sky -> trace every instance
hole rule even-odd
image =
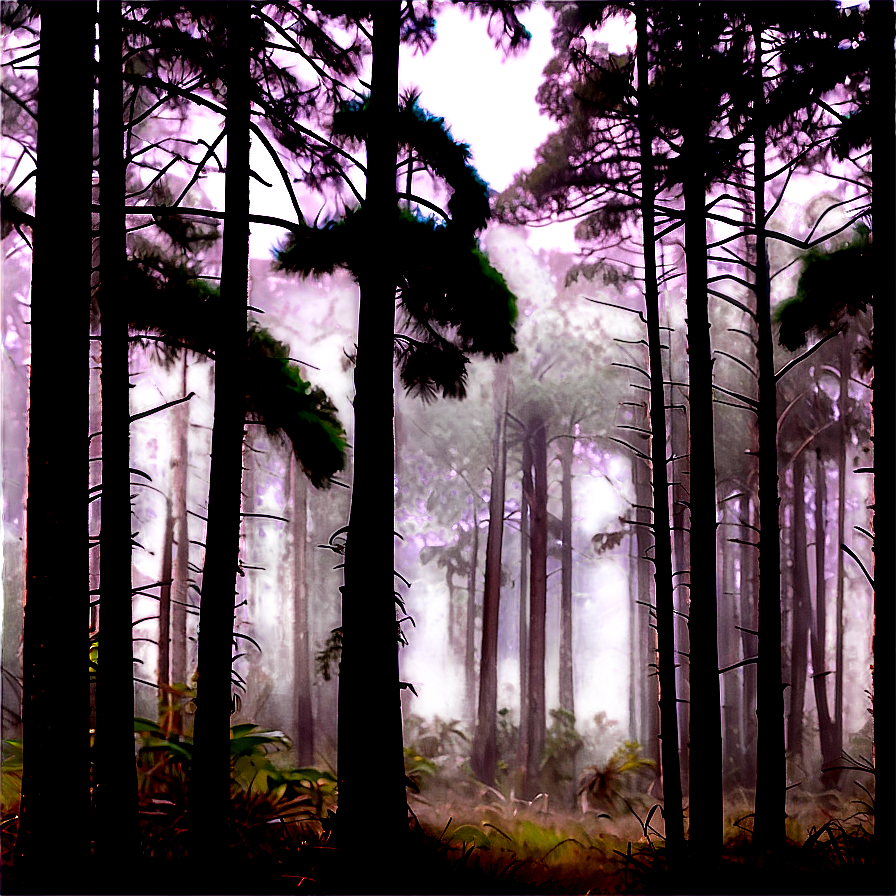
[[[533,37],[527,50],[506,59],[488,35],[487,19],[480,16],[471,19],[468,13],[446,3],[437,15],[437,39],[427,53],[416,53],[403,45],[400,54],[400,89],[419,88],[421,106],[445,119],[455,138],[470,145],[475,167],[482,178],[497,192],[507,188],[518,171],[534,166],[536,150],[557,125],[540,113],[535,99],[544,68],[552,56],[551,37],[553,17],[543,4],[537,2],[519,15]],[[559,248],[568,251],[575,250],[571,223],[529,230],[528,243],[533,250]],[[286,197],[253,184],[253,207],[260,212],[295,217]],[[632,27],[618,20],[602,28],[600,39],[608,43],[611,51],[620,53],[633,39]],[[283,235],[270,228],[254,224],[251,245],[254,257],[268,257],[270,245]],[[276,184],[278,174],[257,151],[253,153],[253,164],[266,179]]]

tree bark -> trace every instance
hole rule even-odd
[[[763,26],[754,16],[750,25],[754,43],[753,91],[754,145],[754,218],[757,231],[756,250],[756,290],[758,329],[757,361],[759,374],[759,509],[760,531],[759,571],[759,654],[757,692],[757,777],[753,845],[764,852],[783,845],[786,779],[784,744],[784,711],[781,669],[781,588],[776,396],[770,300],[769,268],[765,234],[765,160],[766,138],[764,109],[765,105],[761,43]]]
[[[98,849],[104,874],[114,875],[118,861],[131,861],[135,855],[137,835],[137,792],[133,726],[134,708],[131,552],[131,514],[129,446],[129,415],[128,324],[125,291],[126,228],[123,212],[125,189],[124,137],[122,127],[123,88],[121,58],[122,46],[122,11],[119,5],[106,5],[100,9],[100,119],[101,321],[103,435],[100,552],[100,607],[101,625],[96,696],[95,783],[94,795],[97,814]]]
[[[396,246],[393,237],[397,212],[396,177],[400,4],[382,2],[371,6],[375,48],[372,65],[371,125],[367,138],[367,180],[364,214],[376,223],[376,241],[369,248],[360,282],[357,365],[354,374],[353,482],[342,595],[343,652],[340,664],[338,730],[339,821],[338,846],[350,850],[358,871],[369,868],[381,858],[377,852],[384,839],[399,844],[407,834],[407,808],[404,779],[399,670],[394,585],[393,346],[396,287]],[[369,791],[371,768],[378,774],[377,837],[370,837]]]
[[[665,393],[662,364],[656,261],[654,201],[655,196],[649,92],[649,77],[646,10],[640,6],[636,9],[640,158],[642,193],[642,224],[644,236],[645,297],[650,365],[650,419],[653,486],[653,521],[659,680],[660,694],[661,742],[665,829],[667,847],[673,856],[683,846],[684,836],[678,738],[678,726],[675,681],[674,606],[666,449]]]
[[[298,762],[303,766],[310,766],[314,761],[314,736],[312,702],[312,683],[308,604],[308,590],[306,584],[307,514],[307,482],[298,465],[294,452],[290,451],[289,462],[290,490],[292,494],[293,506],[291,517],[294,596],[294,683],[296,706],[296,737],[295,744]]]
[[[846,528],[846,483],[847,467],[846,463],[847,445],[850,437],[848,421],[849,400],[848,395],[848,381],[851,368],[850,341],[846,333],[840,335],[840,390],[838,399],[839,413],[838,451],[837,455],[838,481],[837,543],[842,546],[845,542]],[[837,583],[836,606],[834,722],[837,754],[842,753],[844,742],[843,720],[844,664],[845,554],[841,547],[837,553]]]
[[[185,684],[187,680],[187,609],[190,580],[189,557],[189,525],[187,509],[189,474],[189,432],[190,402],[184,402],[171,410],[174,415],[174,427],[172,467],[172,495],[176,551],[173,569],[173,595],[171,615],[171,637],[170,678],[172,683]],[[182,394],[187,395],[187,360],[185,352],[183,360]]]
[[[649,553],[651,547],[650,530],[650,507],[652,500],[650,469],[642,460],[635,458],[633,462],[633,475],[636,499],[635,518],[635,530],[638,555],[637,574],[637,597],[639,609],[638,639],[641,646],[641,660],[640,670],[643,692],[641,702],[640,731],[645,757],[654,761],[656,780],[661,778],[661,763],[659,731],[659,684],[657,658],[657,642],[655,604],[651,598],[651,573]]]
[[[528,433],[524,433],[522,449],[522,461],[520,509],[521,513],[520,528],[519,618],[520,708],[518,755],[517,760],[519,769],[524,771],[528,762],[529,660],[529,622],[530,604],[529,595],[530,515],[530,509],[533,496],[531,444],[529,440]]]
[[[87,738],[74,736],[87,721],[86,692],[71,686],[71,676],[59,671],[83,668],[85,644],[74,634],[82,630],[85,606],[72,598],[70,566],[60,561],[60,546],[68,545],[83,524],[84,508],[77,483],[85,481],[84,456],[61,448],[53,433],[71,436],[82,430],[86,408],[71,400],[60,401],[60,370],[79,370],[80,351],[65,352],[67,344],[83,325],[89,299],[91,256],[91,196],[94,22],[95,6],[72,1],[41,8],[40,121],[37,140],[41,169],[37,176],[33,254],[26,513],[25,610],[23,634],[23,720],[28,729],[29,760],[24,769],[15,865],[15,884],[25,892],[63,892],[87,873],[90,845],[85,825],[76,825],[59,837],[59,782],[46,771],[59,766],[59,742],[68,742],[67,762],[79,777],[71,809],[82,819],[90,813],[86,788],[89,763]],[[60,270],[70,284],[80,284],[81,300],[60,301]],[[53,235],[60,221],[66,221],[66,239]],[[59,177],[62,172],[78,172],[78,176]]]
[[[740,503],[741,532],[740,570],[741,578],[741,642],[744,659],[756,658],[758,654],[758,552],[754,543],[755,531],[753,527],[756,515],[750,496],[745,494]],[[751,663],[744,667],[743,694],[743,732],[744,766],[740,777],[745,787],[753,787],[756,779],[756,746],[757,725],[756,708],[757,686],[757,664]]]
[[[808,668],[808,644],[810,593],[806,529],[805,482],[806,469],[805,452],[801,450],[793,462],[793,488],[794,492],[792,541],[793,559],[793,606],[791,651],[790,702],[788,721],[787,754],[796,769],[802,767],[803,751],[803,718]]]
[[[739,621],[735,575],[735,553],[730,544],[720,539],[720,549],[717,555],[717,579],[720,583],[719,598],[719,615],[721,624],[719,630],[719,653],[722,665],[727,666],[739,660],[739,639],[736,632]],[[742,668],[730,671],[720,678],[720,687],[722,691],[722,728],[724,768],[722,773],[730,779],[742,763],[741,721],[743,715],[741,701],[743,690],[741,684]],[[728,524],[724,530],[730,532],[733,513],[731,501],[723,503],[723,525]]]
[[[876,367],[872,384],[872,435],[875,459],[872,498],[874,543],[874,619],[872,684],[874,715],[875,797],[875,865],[883,871],[881,886],[887,892],[894,889],[893,844],[896,840],[894,796],[896,789],[896,771],[892,758],[896,753],[896,731],[891,709],[896,703],[893,632],[896,627],[896,608],[893,558],[896,553],[896,535],[893,508],[896,504],[896,489],[894,485],[893,460],[896,455],[892,415],[896,402],[896,368],[888,361]],[[886,352],[896,336],[893,296],[896,288],[891,250],[895,240],[893,212],[895,197],[893,165],[879,165],[872,204],[876,226],[875,240],[886,250],[875,253],[874,283],[881,300],[874,304],[875,343]],[[896,19],[892,5],[874,2],[870,7],[870,33],[875,44],[871,73],[883,110],[894,109],[894,35]],[[892,159],[896,150],[892,115],[887,112],[879,117],[874,135],[874,150],[880,159]]]
[[[543,421],[535,420],[531,428],[531,437],[534,480],[530,540],[531,545],[530,566],[530,634],[527,731],[527,761],[525,772],[524,794],[532,799],[539,791],[541,759],[546,737],[546,720],[545,693],[547,554],[547,449],[546,428]]]
[[[197,686],[194,752],[190,785],[191,864],[197,877],[221,861],[221,850],[229,844],[230,792],[230,737],[232,648],[235,605],[235,583],[239,557],[239,547],[245,395],[242,387],[246,353],[246,310],[248,294],[249,184],[249,44],[250,8],[231,1],[222,10],[226,31],[225,73],[227,88],[227,155],[225,189],[225,216],[221,284],[221,310],[217,320],[215,375],[215,406],[212,438],[205,562],[203,569],[198,646],[201,674]]]
[[[495,368],[494,393],[495,432],[492,480],[490,492],[488,537],[486,551],[486,559],[477,723],[473,742],[471,762],[476,778],[489,786],[494,786],[497,757],[496,735],[498,635],[504,517],[504,506],[506,467],[506,424],[509,395],[508,371],[501,364]]]
[[[457,628],[458,629],[454,577],[457,570],[454,564],[449,561],[446,566],[445,573],[445,578],[448,594],[447,621],[446,654],[446,658],[452,664],[459,656]]]
[[[686,59],[694,101],[686,119],[685,150],[690,160],[684,186],[686,208],[685,231],[687,262],[687,290],[690,434],[690,510],[689,663],[690,669],[689,836],[709,849],[721,848],[723,829],[722,765],[716,562],[695,562],[694,550],[714,559],[717,554],[717,510],[715,469],[713,407],[713,365],[707,297],[707,255],[704,170],[707,151],[703,105],[696,100],[702,95],[699,7],[687,6],[685,16]]]
[[[479,534],[477,499],[474,495],[472,542],[467,594],[464,661],[465,679],[465,715],[475,727],[476,717],[476,698],[475,641],[476,598],[478,572]]]
[[[642,652],[639,642],[639,629],[638,622],[640,615],[638,601],[638,561],[636,527],[632,525],[628,539],[628,567],[629,633],[628,740],[644,744],[640,721],[639,662]],[[634,459],[633,461],[632,477],[634,480]]]
[[[810,628],[810,640],[813,677],[813,687],[818,719],[822,768],[834,765],[840,754],[836,742],[836,732],[830,713],[827,684],[828,678],[825,644],[826,640],[826,536],[827,485],[825,466],[821,450],[816,451],[815,480],[815,611]],[[833,771],[827,773],[823,771],[821,779],[823,785],[829,789],[835,786],[839,777],[839,772]]]
[[[561,575],[559,676],[559,699],[561,707],[574,714],[573,614],[573,596],[572,505],[572,474],[574,439],[565,437],[561,442],[561,482],[562,504],[561,536],[562,542]]]

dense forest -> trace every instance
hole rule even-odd
[[[893,430],[894,4],[710,3],[311,2],[119,3],[2,3],[2,682],[1,867],[5,893],[895,892]],[[425,56],[458,12],[498,59],[526,58],[536,21],[550,29],[551,53],[531,108],[553,124],[529,166],[505,184],[488,184],[476,167],[476,151],[403,72],[408,53]],[[533,235],[564,226],[575,240],[546,249]]]

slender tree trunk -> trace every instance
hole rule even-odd
[[[446,567],[445,578],[448,594],[447,621],[447,658],[452,664],[459,655],[457,628],[458,630],[454,577],[456,570],[454,564],[449,562]]]
[[[561,537],[562,541],[560,615],[559,695],[560,706],[574,714],[573,619],[573,602],[572,598],[573,584],[572,519],[572,474],[574,439],[565,437],[561,442],[561,481],[562,503]]]
[[[754,214],[757,231],[756,252],[756,287],[758,330],[757,358],[759,374],[759,511],[760,527],[759,578],[759,657],[757,700],[758,735],[757,740],[757,779],[753,842],[761,850],[775,849],[783,843],[786,777],[784,753],[784,716],[781,669],[781,589],[776,396],[770,301],[769,269],[765,233],[765,150],[766,146],[761,24],[754,18],[751,27],[754,43]]]
[[[739,618],[736,597],[734,552],[725,540],[719,539],[720,546],[717,563],[717,579],[721,585],[719,596],[719,653],[722,660],[721,665],[727,666],[739,660],[739,640],[737,636]],[[739,768],[742,760],[740,731],[742,715],[741,698],[743,691],[740,681],[743,667],[727,672],[720,680],[723,697],[722,701],[723,773],[730,781],[731,772]],[[732,512],[731,503],[726,501],[723,505],[723,522],[728,524],[723,531],[731,531],[730,527]]]
[[[840,337],[840,389],[838,401],[839,413],[838,453],[837,457],[838,479],[837,543],[842,546],[845,542],[846,528],[846,482],[847,470],[846,459],[849,436],[848,413],[849,406],[848,381],[851,368],[850,345],[849,337],[844,333]],[[843,719],[844,671],[844,640],[845,552],[840,548],[837,554],[836,630],[835,650],[835,673],[834,724],[838,755],[843,749],[844,742]]]
[[[71,568],[59,558],[60,547],[70,545],[83,524],[84,508],[77,484],[85,479],[84,456],[61,448],[56,434],[75,434],[81,430],[86,408],[75,401],[60,401],[60,370],[78,371],[81,354],[73,350],[70,362],[65,346],[83,325],[89,299],[91,254],[91,184],[94,5],[69,1],[41,8],[40,123],[37,137],[41,169],[36,182],[36,217],[33,250],[26,516],[25,611],[23,635],[23,718],[28,730],[29,760],[24,769],[15,865],[15,886],[35,892],[63,892],[88,872],[89,836],[83,825],[74,825],[64,838],[59,836],[59,783],[47,770],[58,767],[60,742],[68,742],[67,763],[78,777],[71,809],[82,819],[90,812],[85,788],[89,765],[87,737],[74,738],[71,732],[82,732],[89,708],[79,701],[87,697],[63,670],[82,669],[86,646],[75,633],[82,631],[84,605],[71,597]],[[59,271],[65,271],[67,282],[82,285],[81,301],[59,301]],[[66,221],[66,240],[55,235],[59,221]],[[58,177],[60,171],[78,172],[78,176]]]
[[[215,407],[212,437],[205,561],[201,589],[199,652],[201,674],[197,687],[194,752],[190,788],[191,862],[194,873],[200,876],[221,861],[221,851],[229,845],[230,791],[230,737],[232,648],[235,605],[235,584],[239,555],[243,436],[245,419],[245,398],[242,386],[246,352],[246,311],[248,292],[249,182],[249,114],[248,76],[250,7],[233,2],[222,7],[228,45],[225,57],[227,92],[227,161],[225,187],[225,214],[220,311],[217,322],[215,374]]]
[[[792,541],[793,559],[793,614],[792,623],[790,691],[791,695],[788,722],[787,753],[796,770],[802,766],[803,754],[803,718],[808,667],[808,649],[809,609],[811,604],[807,550],[805,491],[805,452],[801,450],[793,462],[793,483],[794,493]]]
[[[717,556],[717,509],[715,472],[712,375],[713,364],[708,313],[704,164],[706,157],[706,135],[702,104],[695,101],[686,120],[685,148],[691,160],[684,187],[686,207],[685,234],[687,253],[687,290],[690,433],[690,570],[689,655],[690,672],[689,835],[707,849],[720,848],[723,830],[722,755],[718,645],[717,583],[715,562],[695,562],[695,550],[708,557]],[[685,7],[686,64],[690,72],[692,93],[695,98],[702,96],[699,8],[693,5]]]
[[[339,680],[338,754],[340,848],[351,849],[358,873],[365,872],[379,859],[382,842],[400,843],[407,832],[407,808],[404,779],[397,631],[394,594],[393,342],[396,289],[395,222],[397,214],[396,177],[400,4],[382,2],[371,6],[375,45],[372,64],[371,125],[367,138],[367,191],[364,213],[376,226],[376,242],[370,246],[360,285],[357,364],[355,370],[353,481],[343,588],[343,647]],[[377,804],[377,837],[370,836],[370,769],[376,769],[379,777]]]
[[[529,596],[530,574],[529,560],[530,552],[530,509],[533,498],[532,467],[531,446],[528,433],[524,433],[522,449],[522,464],[520,510],[521,514],[520,530],[519,617],[520,706],[519,737],[517,763],[523,775],[528,761],[529,661],[529,625],[530,603]]]
[[[638,636],[643,657],[640,667],[640,675],[643,691],[641,703],[641,734],[645,757],[654,761],[657,781],[661,779],[661,763],[659,729],[659,689],[655,603],[651,598],[651,584],[652,572],[649,559],[651,547],[650,528],[650,508],[652,501],[650,470],[647,464],[636,457],[633,461],[634,486],[636,498],[635,519],[635,531],[638,556],[638,577],[637,590],[639,610]]]
[[[755,544],[756,533],[753,524],[755,514],[750,496],[746,494],[740,501],[741,534],[740,568],[741,572],[741,641],[744,660],[758,657],[758,610],[757,606],[758,580],[758,554]],[[755,662],[744,666],[743,697],[743,732],[744,766],[740,777],[745,787],[753,787],[756,779],[756,743],[757,725],[756,708],[757,686],[757,666]]]
[[[157,680],[160,688],[159,713],[163,714],[165,705],[171,702],[170,693],[165,690],[170,684],[170,659],[172,592],[174,541],[175,520],[173,514],[173,501],[166,495],[166,512],[161,557],[160,582],[158,654]]]
[[[542,752],[544,748],[546,731],[545,682],[546,636],[547,546],[547,444],[545,423],[535,420],[531,430],[532,453],[534,480],[530,541],[531,545],[530,602],[530,630],[527,736],[527,763],[525,771],[525,794],[531,799],[538,793]]]
[[[476,689],[475,638],[476,596],[478,573],[479,539],[478,510],[474,497],[472,541],[470,564],[467,592],[465,638],[464,668],[465,672],[465,715],[470,721],[471,725],[475,727],[476,715]]]
[[[297,463],[295,454],[290,450],[289,464],[290,488],[293,500],[293,508],[291,518],[293,561],[294,603],[294,679],[297,734],[295,743],[298,762],[304,767],[314,762],[314,734],[313,725],[311,659],[306,568],[307,532],[307,483]]]
[[[894,796],[896,792],[896,770],[892,758],[896,753],[896,736],[892,708],[896,702],[893,631],[896,627],[896,608],[893,558],[896,553],[896,535],[893,509],[896,504],[896,489],[894,485],[893,460],[896,455],[892,415],[896,402],[896,379],[893,365],[883,355],[893,343],[896,330],[892,297],[896,291],[891,249],[895,240],[893,210],[896,199],[893,166],[884,163],[875,177],[873,209],[876,226],[875,239],[884,250],[875,254],[874,283],[882,299],[874,305],[875,344],[882,347],[872,383],[872,435],[875,456],[873,494],[874,616],[872,683],[874,714],[875,797],[875,865],[881,872],[881,886],[886,893],[894,889],[893,844],[896,840]],[[893,6],[874,2],[870,7],[870,33],[875,44],[871,72],[882,109],[894,109],[894,32],[896,25]],[[892,115],[887,111],[878,118],[874,138],[874,150],[880,159],[892,159],[896,150]]]
[[[488,537],[486,552],[486,560],[477,723],[472,749],[471,762],[475,776],[486,785],[494,786],[497,757],[496,733],[497,697],[498,627],[499,620],[506,467],[506,423],[509,394],[508,371],[501,364],[495,368],[494,395],[495,431],[492,480],[490,491]]]
[[[176,552],[173,570],[173,594],[171,616],[171,635],[170,678],[172,683],[185,685],[187,677],[187,608],[190,580],[189,557],[189,526],[187,508],[189,465],[189,443],[188,439],[190,412],[190,402],[185,402],[172,409],[174,416],[174,444],[172,462],[173,515],[175,519],[175,536]],[[187,395],[187,358],[185,352],[183,360],[182,385],[183,395]]]
[[[640,164],[642,187],[642,224],[644,236],[645,297],[650,363],[650,418],[653,485],[653,521],[659,679],[665,831],[667,847],[673,855],[681,848],[684,840],[675,683],[674,605],[666,451],[665,394],[662,367],[654,226],[654,202],[655,196],[650,109],[646,9],[639,6],[636,10],[639,111]]]
[[[103,486],[101,504],[100,558],[101,644],[97,682],[96,789],[98,847],[104,873],[116,874],[111,865],[131,860],[137,847],[137,793],[133,727],[134,705],[132,618],[130,465],[129,460],[129,416],[128,325],[125,295],[126,232],[124,215],[125,171],[122,119],[123,93],[121,60],[122,38],[122,10],[118,4],[102,6],[100,25],[100,116],[101,289],[103,442],[102,447]]]
[[[638,672],[641,653],[639,638],[638,571],[637,537],[634,525],[629,533],[628,564],[629,629],[629,648],[628,652],[629,664],[628,713],[628,739],[633,742],[644,744],[640,721],[639,678]],[[633,461],[633,467],[637,461]]]
[[[822,768],[833,765],[839,756],[836,740],[836,733],[830,713],[827,684],[828,676],[825,645],[826,637],[826,534],[827,487],[825,465],[820,448],[816,453],[815,480],[815,611],[810,631],[810,640],[813,674],[813,685],[819,728]],[[833,771],[828,773],[822,772],[822,783],[827,788],[835,787],[840,773]]]

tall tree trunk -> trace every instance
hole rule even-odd
[[[166,689],[171,683],[170,674],[171,617],[172,601],[174,539],[175,520],[173,514],[173,503],[170,497],[166,496],[166,512],[161,555],[159,613],[158,660],[157,681],[160,689],[159,712],[163,713],[165,705],[170,703],[170,694]]]
[[[530,634],[527,732],[527,759],[524,792],[530,799],[538,793],[541,760],[546,734],[545,679],[546,637],[547,541],[547,448],[546,429],[543,421],[535,420],[531,429],[531,437],[534,478],[530,540]]]
[[[137,790],[133,727],[134,709],[131,554],[131,505],[130,501],[128,327],[124,270],[126,256],[124,143],[122,125],[123,88],[121,60],[122,44],[122,10],[118,4],[108,4],[100,9],[100,121],[101,285],[102,369],[101,378],[103,417],[100,558],[101,644],[97,681],[96,770],[95,802],[97,811],[98,848],[104,873],[117,874],[118,861],[131,861],[137,847]]]
[[[846,526],[846,507],[847,445],[850,437],[848,419],[849,402],[848,393],[848,384],[851,367],[850,339],[844,332],[840,337],[840,388],[838,400],[839,414],[838,452],[837,456],[838,480],[837,544],[845,544]],[[834,723],[838,754],[842,752],[844,743],[843,720],[844,672],[844,642],[845,552],[840,548],[837,554],[837,582],[836,605]]]
[[[740,607],[742,652],[744,659],[755,659],[758,655],[758,609],[757,604],[758,582],[758,553],[756,549],[754,521],[756,516],[750,496],[746,493],[740,500],[740,517],[741,521],[740,582],[741,600]],[[744,786],[751,787],[756,783],[756,742],[757,726],[756,707],[757,685],[757,666],[755,662],[744,666],[743,699],[744,714],[742,719],[743,733],[744,764],[741,778]]]
[[[717,579],[721,585],[719,595],[719,654],[722,659],[721,665],[728,666],[739,660],[739,640],[737,634],[739,615],[736,601],[737,595],[735,580],[735,557],[730,545],[720,539],[720,549],[717,555]],[[742,761],[741,736],[741,723],[742,715],[741,698],[743,689],[740,682],[743,666],[740,670],[728,672],[719,680],[723,695],[722,704],[723,772],[727,778],[740,767]],[[733,509],[729,500],[723,504],[723,531],[730,531]]]
[[[573,602],[572,597],[573,583],[572,518],[572,475],[574,439],[565,437],[561,442],[561,482],[562,504],[561,536],[562,542],[561,575],[559,676],[559,698],[561,707],[574,714],[574,676],[573,653]]]
[[[896,770],[892,758],[896,753],[896,732],[891,711],[896,701],[893,633],[896,628],[896,610],[893,556],[896,551],[896,535],[893,509],[896,504],[893,464],[896,448],[891,416],[896,403],[896,381],[893,364],[888,361],[875,368],[872,405],[872,435],[875,456],[873,493],[874,617],[872,684],[874,714],[875,800],[875,865],[884,873],[880,883],[888,891],[895,889],[892,844],[896,841],[894,795],[896,791]],[[884,163],[876,176],[873,203],[876,239],[885,250],[875,254],[874,282],[882,300],[874,304],[875,342],[884,348],[877,354],[880,359],[892,344],[896,330],[892,297],[896,291],[891,249],[895,240],[893,212],[895,195],[893,166]],[[883,3],[870,4],[870,33],[875,44],[871,75],[879,91],[881,107],[888,110],[894,109],[894,34],[896,19],[893,6]],[[874,137],[874,150],[880,159],[892,159],[896,150],[892,115],[884,114],[879,117]]]
[[[446,659],[452,663],[459,657],[457,628],[458,630],[454,576],[457,568],[450,561],[446,566],[445,578],[448,594],[446,652]]]
[[[367,191],[364,214],[376,223],[377,238],[361,276],[357,361],[355,371],[353,482],[343,586],[343,646],[339,680],[338,755],[339,795],[339,844],[359,851],[357,868],[368,868],[379,859],[378,851],[384,839],[399,843],[407,832],[407,808],[404,779],[397,631],[394,592],[393,352],[396,276],[394,231],[397,212],[396,179],[400,3],[384,2],[371,6],[375,47],[372,66],[371,125],[367,138]],[[377,817],[379,837],[370,837],[369,781],[371,768],[379,775]]]
[[[642,189],[642,224],[644,236],[645,297],[650,365],[650,419],[653,486],[653,521],[659,678],[665,831],[667,847],[673,855],[681,848],[684,839],[675,682],[674,606],[666,449],[665,393],[662,364],[656,260],[654,200],[655,195],[650,104],[646,9],[640,5],[636,10],[640,157]]]
[[[244,370],[246,354],[246,310],[248,294],[249,134],[250,101],[248,92],[250,7],[233,2],[223,5],[222,13],[226,29],[225,73],[227,86],[227,158],[225,188],[225,216],[221,284],[221,310],[217,318],[215,377],[215,405],[212,437],[205,561],[202,582],[198,646],[201,674],[197,686],[194,752],[190,785],[191,864],[197,876],[221,861],[221,851],[229,844],[230,792],[230,717],[232,709],[231,677],[236,575],[238,566],[242,475],[242,446],[245,418]]]
[[[759,509],[760,531],[759,572],[759,650],[757,700],[757,778],[753,844],[761,850],[775,849],[783,843],[786,777],[784,753],[784,716],[781,668],[781,609],[779,499],[778,490],[776,390],[771,319],[769,269],[765,232],[765,105],[762,54],[762,27],[757,17],[752,17],[750,26],[754,41],[753,102],[754,132],[754,218],[757,231],[756,250],[756,291],[758,334],[757,359],[759,378]]]
[[[189,525],[187,507],[189,472],[189,434],[190,402],[184,402],[171,410],[174,415],[174,426],[172,468],[172,512],[175,519],[175,536],[176,552],[173,569],[173,593],[171,619],[170,679],[173,684],[185,684],[187,680],[187,612],[190,580],[189,557]],[[187,358],[184,352],[182,375],[182,394],[187,395]]]
[[[297,760],[303,767],[314,763],[314,742],[312,698],[311,658],[308,605],[308,591],[306,583],[307,514],[307,482],[298,465],[295,455],[291,450],[288,462],[293,507],[291,517],[294,596],[294,686],[296,705],[296,741]]]
[[[825,645],[826,639],[826,529],[827,489],[825,466],[821,450],[817,448],[815,472],[815,611],[810,629],[810,640],[813,675],[813,685],[819,728],[822,768],[834,765],[840,754],[836,741],[836,731],[830,713],[827,684],[828,676]],[[822,772],[822,783],[827,789],[836,786],[839,771]]]
[[[803,756],[803,718],[808,667],[808,649],[809,611],[811,603],[807,552],[805,486],[805,451],[800,450],[793,463],[793,488],[794,492],[792,542],[793,558],[793,606],[791,652],[790,701],[787,735],[787,752],[796,769],[801,767]]]
[[[689,659],[690,671],[689,836],[711,850],[721,846],[723,827],[722,760],[718,643],[717,587],[715,562],[695,562],[694,550],[713,559],[717,553],[717,523],[712,382],[713,364],[708,313],[704,164],[707,154],[703,105],[695,100],[702,95],[699,7],[692,5],[684,8],[686,53],[693,102],[686,120],[685,143],[689,161],[684,188],[686,206],[685,233],[687,256],[687,290],[690,434],[690,565]]]
[[[519,768],[524,771],[528,760],[529,661],[529,625],[530,603],[529,597],[530,509],[533,498],[532,467],[531,445],[529,440],[528,433],[524,433],[522,449],[522,464],[520,510],[521,514],[520,525],[519,619],[519,655],[520,705],[519,736],[517,760]]]
[[[472,748],[471,764],[476,777],[485,784],[494,786],[497,757],[496,737],[498,634],[503,537],[506,466],[506,423],[509,398],[509,383],[507,369],[499,364],[495,369],[494,394],[495,432],[492,477],[490,491],[488,536],[487,540],[477,723]]]
[[[478,510],[474,496],[473,517],[472,544],[467,592],[464,659],[465,683],[465,717],[470,720],[471,725],[475,726],[476,716],[476,685],[477,681],[475,665],[475,638],[476,596],[478,573],[479,539]]]
[[[656,781],[660,780],[662,766],[661,761],[659,731],[659,684],[657,658],[657,642],[655,604],[652,600],[650,587],[652,572],[649,556],[651,547],[650,528],[650,507],[652,503],[652,496],[649,465],[635,457],[633,461],[633,474],[636,499],[635,518],[635,529],[638,557],[637,573],[638,577],[637,590],[639,610],[638,636],[642,658],[639,674],[643,690],[640,727],[645,756],[655,762]]]
[[[82,631],[85,606],[71,596],[71,569],[59,559],[60,546],[68,546],[83,524],[84,507],[76,483],[83,482],[85,456],[61,449],[55,434],[77,434],[83,425],[85,408],[74,401],[60,400],[60,370],[77,371],[81,355],[75,350],[68,361],[67,342],[82,328],[89,298],[91,254],[91,186],[88,176],[92,163],[93,54],[95,6],[72,1],[41,8],[40,122],[37,143],[41,169],[36,180],[36,219],[32,268],[31,347],[28,423],[25,584],[25,610],[23,636],[23,720],[28,729],[29,760],[24,769],[15,865],[16,886],[34,892],[63,892],[87,873],[90,843],[84,825],[73,825],[63,838],[59,836],[59,784],[47,770],[58,766],[60,742],[68,742],[67,760],[77,776],[89,774],[87,737],[73,737],[72,732],[82,732],[88,709],[80,701],[88,696],[59,671],[83,668],[85,645],[75,633]],[[60,301],[59,271],[83,290],[81,301]],[[73,809],[81,819],[89,813],[84,779],[78,779]],[[55,235],[60,221],[66,221],[66,239]],[[61,171],[78,172],[78,176],[59,177]]]
[[[629,632],[628,656],[629,662],[628,717],[628,739],[633,742],[643,744],[643,735],[641,731],[639,688],[640,678],[638,674],[640,660],[642,651],[639,642],[639,629],[638,622],[640,615],[638,601],[638,569],[637,538],[634,525],[629,532],[628,563]],[[638,461],[633,461],[633,479],[634,477],[634,464]]]

